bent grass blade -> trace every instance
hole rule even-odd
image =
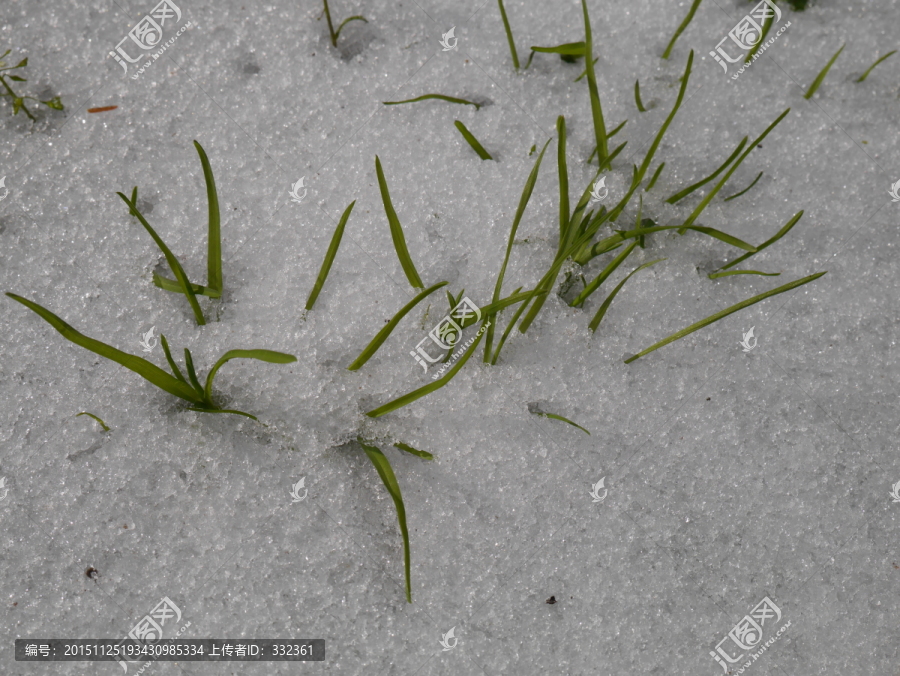
[[[746,274],[749,274],[765,276],[780,276],[781,273],[768,273],[752,270],[739,270],[735,271],[719,272],[710,273],[707,275],[709,279],[714,279],[727,276]]]
[[[746,260],[755,254],[763,250],[780,239],[790,231],[802,217],[805,211],[801,210],[794,215],[773,237],[756,247],[756,251],[745,254],[728,263],[720,268],[720,270],[725,270]]]
[[[430,453],[420,450],[414,448],[402,442],[398,442],[393,445],[397,448],[411,454],[422,458],[428,460],[433,460],[434,456]]]
[[[725,198],[722,200],[726,202],[741,196],[750,190],[758,181],[762,177],[763,173],[762,170],[747,188],[735,194]]]
[[[105,422],[97,416],[91,413],[84,411],[84,412],[77,413],[75,417],[80,417],[78,416],[86,415],[90,417],[100,424],[104,432],[108,432],[111,428],[107,426]]]
[[[475,106],[477,111],[482,105],[471,101],[460,98],[452,97],[434,93],[430,93],[415,98],[399,101],[384,101],[383,105],[397,105],[423,101],[432,99],[445,101],[450,103],[470,105]]]

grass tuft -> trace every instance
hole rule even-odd
[[[85,411],[79,413],[74,417],[80,417],[78,416],[86,415],[90,417],[100,424],[104,432],[108,432],[111,428],[107,426],[105,422],[97,416],[91,413]]]
[[[842,45],[832,57],[816,77],[804,95],[804,98],[808,100],[812,97],[824,80],[832,66],[846,45]]]
[[[305,310],[311,310],[326,280],[340,244],[346,224],[355,204],[355,199],[345,210],[336,228],[324,259],[318,276],[306,302]]]
[[[402,267],[410,283],[414,288],[421,289],[425,287],[419,276],[410,256],[399,219],[393,207],[379,157],[376,155],[375,161],[376,171],[384,208],[389,225],[394,246]]]
[[[893,50],[878,58],[855,82],[858,83],[865,81],[868,76],[875,67],[888,58],[897,52],[897,50]]]
[[[458,104],[462,104],[475,106],[477,111],[482,105],[471,101],[464,99],[434,93],[430,93],[414,98],[401,101],[384,101],[383,105],[397,105],[418,102],[425,100],[435,99]]]
[[[456,127],[460,132],[463,137],[475,151],[482,160],[493,160],[492,156],[488,153],[480,143],[461,121],[455,119],[454,123]]]

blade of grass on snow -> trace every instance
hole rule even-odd
[[[571,307],[581,307],[585,301],[621,264],[632,252],[637,246],[639,242],[635,241],[630,244],[611,261],[607,265],[601,273],[585,287],[582,291],[570,304]]]
[[[738,270],[734,271],[720,272],[708,273],[708,279],[714,279],[727,276],[746,274],[751,274],[765,276],[780,276],[781,273],[768,273],[752,270]]]
[[[339,247],[343,234],[345,226],[355,204],[355,199],[344,211],[334,233],[320,270],[319,274],[307,300],[305,310],[311,310],[325,282]]]
[[[642,102],[639,86],[639,82],[640,81],[636,80],[634,89],[635,99],[638,110],[642,113],[647,111]]]
[[[649,191],[655,184],[665,165],[665,161],[659,165],[659,166],[651,178],[645,189],[645,192]]]
[[[693,184],[669,197],[665,201],[671,204],[674,204],[701,187],[707,183],[715,179],[741,152],[748,141],[749,137],[745,136],[729,157],[710,175],[698,182]]]
[[[562,57],[579,58],[585,56],[585,42],[579,41],[580,42],[565,43],[560,45],[549,47],[532,46],[531,49],[533,52],[557,54]]]
[[[590,435],[590,432],[584,428],[570,420],[564,417],[560,416],[556,414],[548,413],[537,411],[531,411],[531,413],[539,416],[561,421],[573,426]]]
[[[678,38],[689,24],[693,17],[702,0],[694,0],[690,8],[688,13],[682,22],[678,27],[662,56],[663,59],[668,60],[675,43]]]
[[[167,341],[164,335],[160,334],[160,341],[162,345],[166,359],[172,371],[176,378],[187,385],[189,384],[172,357]]]
[[[843,44],[831,58],[826,65],[817,76],[804,95],[804,99],[810,99],[814,94],[822,83],[827,75],[830,69],[844,48]]]
[[[482,105],[465,99],[452,97],[439,94],[430,93],[414,98],[401,101],[384,101],[383,105],[397,105],[410,103],[433,99],[441,100],[453,103],[471,105],[476,107],[477,111]]]
[[[367,19],[360,15],[355,15],[347,18],[343,20],[336,30],[334,36],[335,43],[339,36],[341,31],[346,24],[355,20],[359,20],[368,23]]]
[[[197,392],[199,397],[205,401],[203,388],[200,384],[193,363],[192,356],[188,348],[184,348],[184,353],[185,365],[190,383]]]
[[[794,281],[745,300],[718,312],[675,333],[644,350],[626,359],[624,363],[630,363],[647,354],[711,324],[727,316],[767,298],[787,291],[810,282],[824,275],[828,271],[823,271]]]
[[[504,7],[503,0],[498,0],[498,3],[508,42],[514,67],[518,71],[520,66],[517,51],[506,12]]]
[[[237,350],[229,350],[217,361],[208,374],[205,385],[204,394],[207,401],[211,402],[213,382],[216,374],[220,367],[229,361],[236,358],[249,359],[253,359],[269,363],[284,364],[298,361],[295,356],[285,353],[264,349],[239,349]]]
[[[725,202],[732,200],[746,193],[756,184],[763,174],[762,170],[748,187],[741,191],[724,199]]]
[[[402,442],[399,442],[394,444],[395,447],[406,452],[417,456],[427,460],[433,460],[434,456],[430,453],[420,450],[414,448]]]
[[[642,264],[636,268],[623,279],[620,282],[613,290],[605,300],[589,324],[591,331],[595,332],[606,313],[610,305],[618,293],[629,279],[636,273],[657,263],[668,259],[662,258]]]
[[[455,119],[454,123],[456,127],[460,132],[463,137],[475,151],[482,160],[493,160],[492,156],[488,153],[480,143],[465,126],[461,121]]]
[[[602,164],[608,155],[607,137],[594,67],[593,46],[590,22],[586,0],[582,0],[582,4],[585,34],[584,47],[584,53],[586,57],[586,68],[587,78],[596,145],[598,153],[598,161]]]
[[[86,415],[90,417],[100,424],[104,431],[110,431],[110,427],[107,426],[104,421],[97,416],[91,413],[85,411],[79,413],[74,417],[80,417],[78,416]]]
[[[395,249],[401,264],[410,283],[414,288],[421,289],[425,287],[418,274],[408,251],[405,239],[399,219],[393,207],[387,185],[379,158],[376,154],[376,171],[386,216],[388,220]]]
[[[864,81],[875,67],[888,58],[897,52],[897,50],[893,50],[877,59],[855,82],[859,83]]]
[[[738,264],[749,258],[756,253],[758,253],[777,241],[787,234],[802,217],[805,211],[801,210],[794,215],[773,237],[756,247],[756,251],[747,253],[724,265],[720,270],[725,270]]]

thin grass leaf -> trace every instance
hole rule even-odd
[[[749,186],[742,191],[739,192],[724,199],[725,202],[732,200],[746,193],[756,184],[763,174],[762,170]]]
[[[607,159],[600,163],[598,168],[598,172],[601,172],[605,169],[610,168],[612,162],[624,148],[627,144],[628,141],[624,142],[610,153],[607,158]]]
[[[176,281],[161,276],[154,272],[153,275],[153,284],[159,288],[168,291],[178,293],[184,293],[181,285]],[[191,287],[195,295],[203,295],[212,298],[221,298],[221,292],[209,287],[193,283],[190,283]]]
[[[503,0],[498,0],[498,3],[508,42],[514,67],[518,71],[520,66],[517,51],[506,12],[504,7]]]
[[[192,386],[197,392],[200,398],[205,399],[203,387],[200,384],[193,363],[191,354],[188,348],[184,348],[184,352],[185,364],[188,375],[189,381]]]
[[[831,58],[826,65],[817,76],[803,97],[808,100],[812,97],[824,80],[832,66],[846,45],[842,45]]]
[[[389,224],[394,247],[404,271],[411,285],[415,288],[420,289],[424,287],[411,258],[408,250],[400,221],[393,207],[379,157],[376,155],[375,166],[384,208]]]
[[[639,85],[639,81],[636,79],[634,89],[635,99],[638,110],[642,113],[647,111],[642,102],[640,92]]]
[[[82,334],[50,311],[34,302],[7,291],[6,295],[29,308],[46,321],[69,341],[105,358],[115,362],[134,372],[166,392],[193,403],[200,403],[199,398],[192,388],[145,359],[123,352],[111,346]]]
[[[406,452],[422,458],[428,460],[433,460],[434,456],[430,453],[416,449],[402,442],[397,443],[393,444],[395,447]]]
[[[626,359],[624,363],[630,363],[649,353],[711,324],[727,316],[772,296],[785,292],[810,282],[824,275],[828,271],[822,271],[776,288],[745,300],[718,312],[675,333],[644,350]]]
[[[173,359],[166,339],[164,335],[160,334],[160,340],[169,366],[176,378],[187,385],[189,384]]]
[[[432,93],[433,94],[427,94],[414,98],[401,101],[384,101],[383,105],[398,105],[434,99],[459,104],[463,104],[475,106],[477,111],[482,105],[469,100]]]
[[[584,53],[586,57],[586,69],[589,92],[596,144],[598,151],[598,161],[602,164],[608,155],[607,137],[594,67],[593,46],[590,22],[586,0],[582,0],[582,4],[585,34],[584,47]]]
[[[720,272],[710,273],[707,275],[709,279],[714,279],[722,277],[734,275],[749,274],[765,276],[780,276],[781,273],[768,273],[752,270],[735,270],[737,271]]]
[[[257,417],[251,414],[237,410],[227,409],[219,409],[199,407],[188,407],[184,410],[209,413],[220,413],[235,414],[247,417],[253,419],[254,421],[258,421]]]
[[[566,43],[551,47],[532,46],[531,49],[533,52],[557,54],[561,56],[566,56],[580,58],[585,55],[585,41]]]
[[[719,270],[725,270],[744,261],[756,253],[758,253],[777,241],[789,232],[796,223],[802,218],[804,211],[802,210],[796,214],[770,239],[756,247],[756,251],[745,254],[723,266]]]
[[[665,201],[671,204],[674,204],[701,187],[707,183],[715,179],[741,152],[748,141],[749,137],[745,136],[729,157],[710,175],[698,182],[693,184],[669,197]]]
[[[480,143],[465,126],[461,121],[455,119],[454,124],[464,138],[479,156],[483,160],[493,160],[492,156],[488,153]]]
[[[645,192],[649,191],[655,184],[657,180],[665,165],[665,162],[662,162],[654,173],[645,189]]]
[[[875,67],[888,58],[897,52],[897,50],[893,50],[880,57],[863,73],[861,77],[854,81],[857,83],[865,81],[868,76]]]
[[[694,15],[702,0],[694,0],[688,13],[674,34],[662,56],[663,59],[668,60],[675,43],[678,38],[686,28],[694,16]]]
[[[367,19],[360,15],[354,15],[343,20],[335,32],[335,43],[339,37],[341,31],[347,23],[355,20],[359,20],[368,23]]]
[[[592,320],[589,325],[592,332],[595,332],[606,313],[610,305],[618,293],[629,279],[636,273],[657,263],[668,259],[660,258],[643,264],[637,267],[622,280],[620,282],[604,301]]]
[[[607,134],[607,139],[612,138],[616,134],[624,127],[628,120],[626,119],[619,125]]]
[[[406,597],[408,602],[412,604],[411,591],[411,564],[409,534],[406,519],[406,514],[399,484],[388,460],[381,450],[357,437],[357,441],[363,449],[375,468],[393,501],[396,509],[404,547],[404,565],[406,584]]]
[[[438,289],[449,283],[445,281],[436,284],[421,292],[401,309],[375,336],[354,361],[347,368],[352,371],[358,370],[363,365],[370,359],[385,341],[393,330],[406,314],[412,310],[416,305],[429,295]]]
[[[326,17],[331,40],[333,47],[336,47],[337,36],[334,30],[330,13],[329,5],[328,4],[328,0],[323,0],[324,10]]]
[[[540,412],[538,411],[530,411],[531,413],[539,416],[561,421],[573,426],[590,435],[590,432],[584,428],[570,420],[556,414]]]
[[[769,12],[762,22],[762,31],[756,43],[748,53],[745,58],[745,64],[750,64],[765,42],[770,29],[774,23],[775,17],[775,12]]]
[[[377,418],[403,407],[439,389],[448,383],[462,368],[477,348],[484,334],[480,331],[474,342],[444,376],[428,384],[366,413],[368,417]]]
[[[585,69],[578,77],[573,80],[573,82],[577,83],[587,75],[587,70],[585,67]],[[593,64],[596,64],[599,59],[599,57],[598,57],[593,60]]]
[[[496,365],[501,350],[507,339],[509,334],[527,304],[524,304],[519,307],[506,327],[496,348],[493,352],[491,360],[491,365]],[[521,289],[523,287],[519,287],[514,293],[513,295],[517,294]]]
[[[765,138],[780,122],[792,110],[788,108],[778,116],[775,121],[766,128],[763,133],[750,143],[748,147],[728,170],[725,175],[707,195],[702,200],[685,222],[684,226],[691,225],[724,185],[745,159]]]
[[[595,279],[591,281],[573,301],[568,304],[572,307],[581,307],[588,297],[596,291],[600,286],[621,264],[632,252],[637,246],[639,242],[635,241],[630,244],[626,249],[621,252],[611,261],[607,265]]]
[[[137,208],[136,204],[129,202],[128,198],[121,192],[115,193],[126,203],[132,213],[149,233],[165,256],[170,268],[178,281],[192,308],[198,325],[205,325],[205,319],[201,310],[192,286],[180,263],[171,251],[149,224]]]
[[[80,417],[78,416],[86,415],[90,417],[100,424],[104,432],[108,432],[111,428],[105,424],[105,422],[97,416],[91,413],[87,412],[80,412],[74,417]]]
[[[639,205],[635,223],[635,229],[642,229],[646,227],[654,227],[655,223],[650,219],[646,220],[651,224],[645,227],[642,217],[642,212],[643,206],[642,195],[639,195]],[[641,248],[645,249],[645,235],[640,235],[636,240]]]
[[[566,126],[564,116],[560,115],[557,119],[556,125],[558,134],[558,147],[557,160],[558,164],[559,200],[559,211],[560,221],[559,228],[560,244],[562,247],[571,218],[569,200],[568,177],[566,150]]]
[[[282,364],[292,363],[297,361],[295,356],[285,353],[264,349],[240,349],[236,350],[230,350],[223,355],[215,364],[207,376],[204,392],[207,402],[212,402],[212,390],[214,378],[220,367],[230,360],[238,358],[247,359],[253,359],[269,363]]]
[[[305,310],[311,310],[327,278],[339,247],[343,235],[344,229],[355,204],[355,200],[348,205],[343,213],[333,235],[315,283],[306,302]]]

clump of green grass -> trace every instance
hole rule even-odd
[[[351,16],[343,20],[336,30],[334,29],[328,3],[328,0],[323,0],[324,7],[323,12],[326,17],[331,40],[332,46],[336,48],[339,35],[344,26],[351,21],[358,20],[368,23],[367,19],[360,15]],[[320,13],[319,20],[321,17]]]
[[[409,253],[401,224],[392,204],[387,184],[379,157],[376,155],[375,161],[376,171],[385,212],[389,225],[396,253],[403,269],[412,287],[423,290],[424,286]]]
[[[893,50],[878,58],[855,82],[859,83],[865,81],[868,76],[876,66],[897,52],[897,50]]]
[[[383,105],[397,105],[418,102],[425,100],[430,100],[434,99],[459,104],[463,104],[475,106],[477,111],[482,105],[471,101],[464,99],[434,93],[430,93],[414,98],[401,101],[384,101]]]
[[[662,56],[663,59],[668,60],[675,43],[678,38],[686,28],[694,16],[702,0],[694,0],[690,8],[688,13],[676,30]]]
[[[221,408],[214,400],[212,388],[215,376],[221,366],[234,358],[249,358],[271,363],[285,364],[297,361],[293,355],[263,349],[241,350],[230,350],[219,359],[208,373],[205,384],[201,386],[195,370],[190,352],[185,348],[185,363],[189,381],[182,373],[172,358],[166,339],[159,335],[172,375],[147,360],[121,351],[105,343],[82,334],[52,312],[32,301],[7,291],[7,296],[29,308],[46,321],[69,341],[133,371],[159,388],[192,404],[187,410],[215,413],[230,413],[244,416],[257,420],[255,416],[241,411]]]
[[[312,309],[329,273],[340,244],[346,224],[355,204],[355,199],[344,211],[334,233],[316,281],[308,297],[305,308],[307,311]]]
[[[465,126],[461,121],[455,119],[454,124],[463,137],[469,144],[482,160],[493,160],[493,157],[489,154],[475,137]]]
[[[22,75],[7,74],[11,71],[27,67],[28,63],[27,57],[14,66],[7,66],[3,59],[12,52],[9,48],[4,54],[0,55],[0,83],[5,91],[0,92],[0,96],[10,96],[14,117],[21,109],[32,122],[37,120],[28,108],[25,101],[30,100],[36,101],[50,108],[57,110],[65,110],[59,96],[46,100],[41,100],[31,96],[21,96],[15,93],[9,82],[28,82]]]
[[[817,76],[804,95],[804,98],[808,100],[812,97],[824,80],[833,64],[846,46],[843,44],[831,58],[826,65]]]
[[[104,432],[110,431],[110,427],[101,419],[97,416],[91,413],[85,411],[79,413],[74,417],[80,417],[78,416],[86,415],[90,417],[100,424]]]

